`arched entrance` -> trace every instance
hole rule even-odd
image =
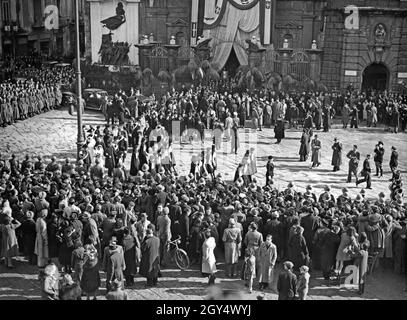
[[[387,89],[388,85],[389,72],[387,68],[384,64],[378,63],[373,63],[367,66],[363,72],[362,91],[370,90],[383,91]]]

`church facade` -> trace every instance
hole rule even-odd
[[[343,0],[306,0],[302,1],[268,0],[106,0],[87,0],[89,5],[99,9],[97,11],[90,9],[89,27],[85,27],[87,31],[87,50],[93,62],[100,62],[99,50],[102,44],[101,33],[113,33],[117,38],[112,40],[126,42],[130,45],[129,63],[140,64],[142,68],[149,66],[151,61],[163,61],[163,57],[155,55],[168,55],[170,63],[162,64],[158,67],[175,67],[170,61],[178,61],[182,64],[183,59],[170,59],[170,55],[178,57],[187,54],[186,61],[190,58],[190,47],[210,38],[208,59],[221,71],[235,65],[231,63],[232,57],[239,65],[254,65],[260,67],[267,73],[278,73],[283,76],[290,75],[300,80],[307,78],[323,84],[330,89],[338,90],[350,87],[357,89],[399,90],[407,81],[407,1],[403,0],[370,1],[354,0],[352,5]],[[123,19],[114,11],[120,1],[126,12],[125,22],[115,30],[108,30],[100,23],[104,19]],[[147,34],[149,44],[141,47],[138,45]],[[254,46],[260,49],[253,51]]]

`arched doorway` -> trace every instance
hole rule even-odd
[[[373,63],[367,66],[363,72],[362,91],[370,90],[383,91],[387,89],[388,84],[389,72],[387,68],[384,64],[378,63]]]

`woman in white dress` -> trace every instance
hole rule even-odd
[[[45,221],[45,217],[47,216],[47,210],[45,209],[39,213],[36,223],[36,234],[35,249],[34,253],[37,255],[37,259],[38,267],[42,268],[46,266],[49,257],[48,250],[48,242],[47,225]]]
[[[93,134],[89,134],[87,138],[87,147],[89,154],[91,162],[91,166],[92,165],[95,163],[95,159],[94,148],[96,144],[96,142],[95,138]]]
[[[211,236],[211,231],[207,229],[204,233],[205,240],[202,246],[202,274],[209,277],[209,281],[208,283],[209,285],[214,284],[215,280],[215,273],[217,272],[216,265],[216,259],[214,254],[214,250],[216,247],[216,243],[215,238]]]

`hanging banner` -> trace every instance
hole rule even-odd
[[[262,0],[265,1],[264,15],[263,42],[264,45],[269,45],[271,42],[272,21],[272,12],[273,14],[272,0]]]
[[[199,0],[192,0],[191,11],[191,45],[195,45],[197,40],[198,34],[197,35],[198,27],[198,22],[199,4]]]
[[[45,19],[44,21],[44,25],[45,29],[50,30],[55,30],[59,29],[59,11],[57,6],[55,5],[49,5],[45,7],[44,14]]]

